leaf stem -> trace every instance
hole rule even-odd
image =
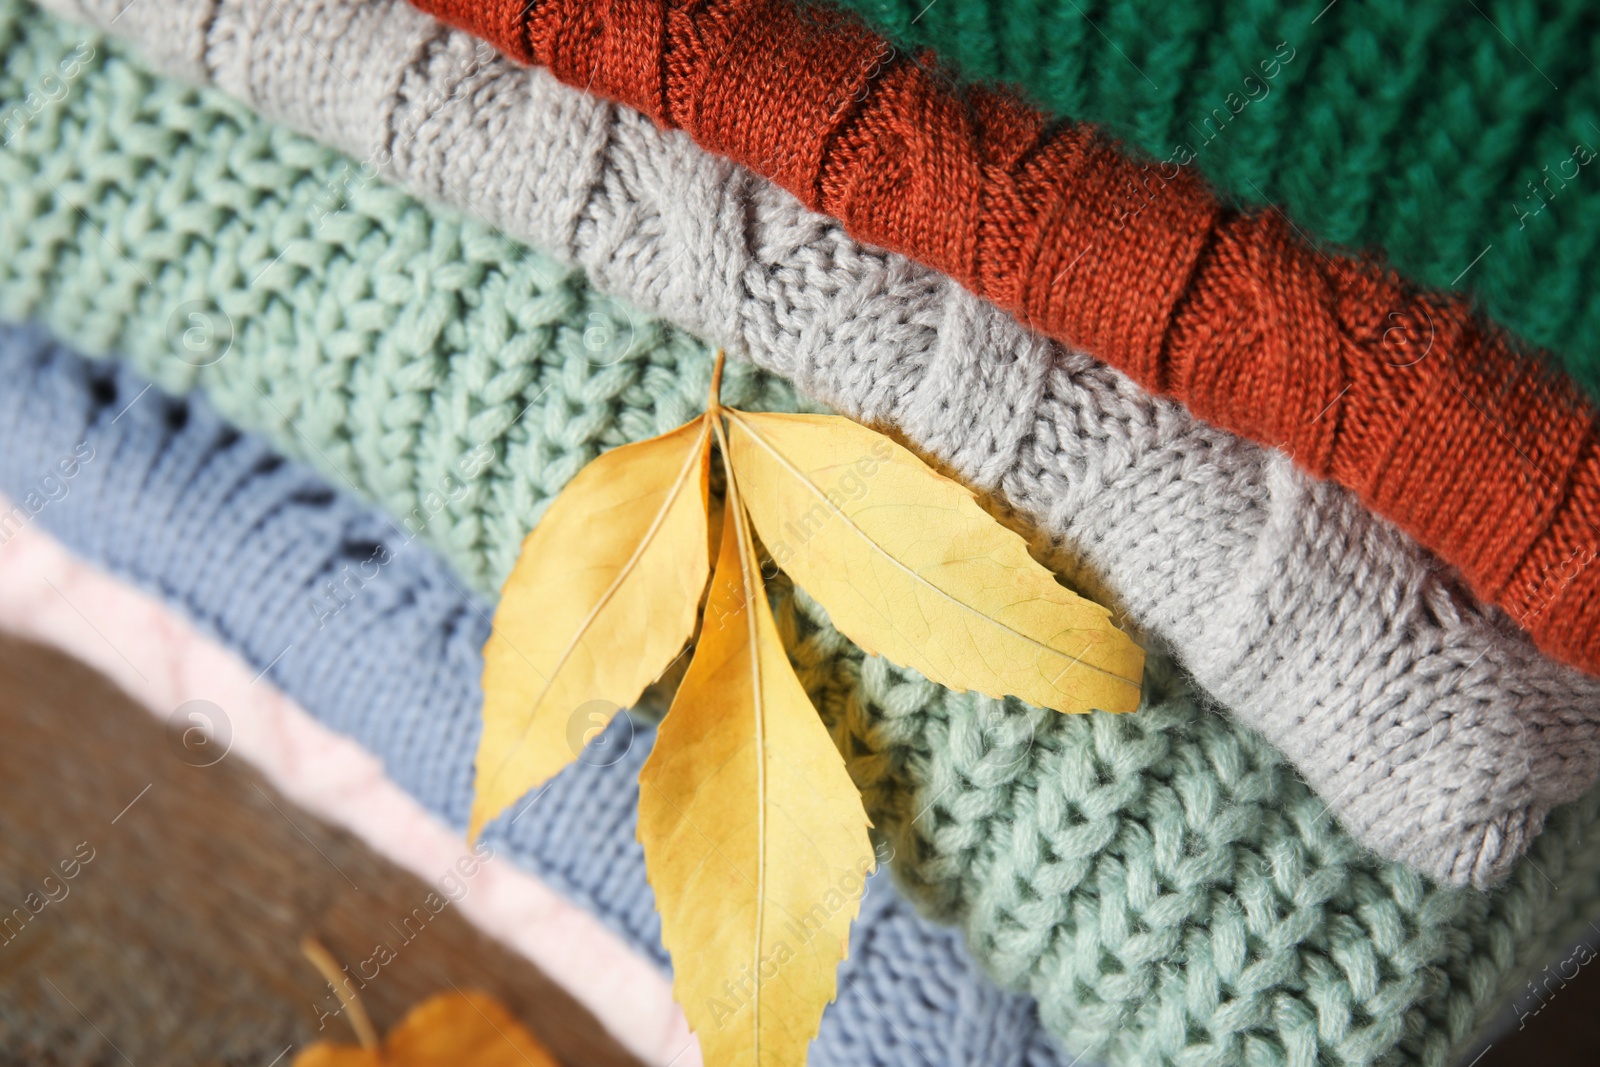
[[[300,946],[302,952],[308,960],[322,975],[348,1012],[348,1019],[361,1047],[369,1052],[378,1050],[379,1042],[376,1031],[355,991],[349,988],[348,979],[331,953],[311,934],[302,939]]]
[[[726,354],[724,349],[720,347],[716,350],[713,372],[710,385],[707,409],[707,413],[714,417],[720,414],[721,407],[720,400],[720,390]]]

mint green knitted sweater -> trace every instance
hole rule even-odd
[[[1277,204],[1313,238],[1358,248],[1380,248],[1402,272],[1436,287],[1458,286],[1477,295],[1493,316],[1528,340],[1553,349],[1588,392],[1600,398],[1600,7],[1590,0],[1460,3],[1344,0],[1289,5],[1261,0],[1147,0],[1138,4],[1055,0],[829,0],[856,13],[904,49],[931,48],[967,78],[1013,84],[1045,109],[1074,120],[1100,123],[1155,160],[1188,160],[1227,196],[1251,205]]]
[[[28,92],[56,77],[70,89],[37,108],[0,156],[0,317],[39,319],[86,350],[118,353],[167,389],[202,389],[221,411],[400,516],[447,557],[472,587],[492,594],[551,495],[602,448],[670,428],[698,411],[711,365],[704,345],[592,292],[581,276],[484,228],[362,177],[351,162],[263,122],[226,98],[146,75],[116,50],[14,0],[0,0],[0,107],[27,106]],[[849,646],[802,596],[782,596],[781,623],[795,659],[879,825],[897,847],[896,875],[927,911],[963,927],[976,956],[1004,983],[1037,996],[1045,1022],[1071,1048],[1116,1064],[1445,1064],[1479,1024],[1600,907],[1600,796],[1560,809],[1507,885],[1492,894],[1446,889],[1359,850],[1276,752],[1153,659],[1146,707],[1134,716],[1065,716],[942,689]],[[787,385],[745,366],[729,366],[728,400],[748,407],[791,408],[801,403]],[[462,483],[464,453],[490,441],[494,459]]]

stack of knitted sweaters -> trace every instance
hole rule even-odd
[[[798,589],[774,593],[788,651],[867,801],[896,885],[869,894],[813,1063],[1452,1064],[1535,970],[1600,915],[1600,440],[1594,415],[1597,232],[1583,171],[1600,142],[1600,82],[1591,55],[1600,13],[1554,1],[1525,24],[1402,12],[1376,0],[1270,18],[1232,0],[1151,13],[1121,5],[943,3],[611,0],[173,0],[0,0],[0,439],[0,535],[35,521],[86,559],[164,596],[324,722],[380,755],[394,781],[455,827],[466,825],[487,613],[524,540],[554,495],[600,450],[668,430],[701,410],[715,346],[730,352],[723,399],[751,410],[832,409],[889,432],[974,489],[1066,582],[1106,603],[1152,650],[1138,713],[1073,717],[946,689],[850,645]],[[524,819],[489,836],[660,967],[667,965],[631,822],[650,709],[622,759],[575,764]],[[94,455],[61,493],[40,481],[80,445]]]

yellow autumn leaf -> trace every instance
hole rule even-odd
[[[504,595],[485,657],[485,719],[471,832],[576,757],[569,733],[574,711],[597,699],[628,706],[671,663],[692,633],[709,570],[706,549],[711,434],[719,441],[729,479],[720,548],[693,657],[640,776],[639,834],[674,968],[674,987],[709,1067],[801,1065],[829,1001],[873,860],[861,798],[787,659],[768,605],[755,549],[757,531],[778,564],[826,608],[841,631],[864,648],[921,671],[936,682],[1068,711],[1132,711],[1138,704],[1144,653],[1111,624],[1109,611],[1066,590],[1030,557],[1023,541],[983,512],[972,493],[881,435],[839,417],[748,414],[719,405],[720,356],[705,416],[665,437],[608,452],[573,481],[528,540]]]
[[[530,789],[539,786],[576,758],[590,728],[603,724],[617,709],[631,706],[681,652],[692,635],[709,571],[707,520],[711,424],[703,418],[650,440],[611,449],[586,466],[557,498],[529,536],[504,588],[484,654],[484,724],[478,752],[469,838]]]
[[[377,1048],[320,1042],[305,1049],[293,1060],[293,1067],[558,1067],[556,1060],[499,1001],[484,993],[470,991],[439,994],[414,1007]]]
[[[997,698],[1012,694],[1032,704],[1062,711],[1133,711],[1139,702],[1144,652],[1111,623],[1108,610],[1065,589],[1029,555],[1024,541],[984,512],[969,489],[931,469],[905,448],[843,417],[815,415],[755,414],[724,408],[733,468],[756,531],[775,562],[826,609],[835,627],[860,646],[955,690],[975,690]]]
[[[673,959],[675,994],[697,1036],[707,1066],[791,1067],[802,1063],[826,1005],[835,997],[837,966],[847,953],[849,928],[858,911],[865,876],[874,866],[865,811],[840,756],[788,662],[767,601],[748,525],[731,475],[721,546],[699,639],[691,663],[641,773],[638,832],[662,922],[662,938]]]

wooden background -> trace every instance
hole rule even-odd
[[[298,810],[237,757],[200,769],[178,758],[157,719],[89,669],[51,650],[0,637],[0,914],[8,914],[85,841],[94,857],[14,939],[0,945],[0,1063],[38,1065],[286,1065],[317,1038],[355,1043],[347,1022],[335,1017],[319,1035],[314,1004],[330,1005],[329,987],[299,952],[300,937],[312,932],[346,965],[368,958],[378,942],[399,946],[397,955],[360,994],[380,1034],[428,996],[457,987],[484,989],[501,999],[566,1064],[620,1067],[637,1063],[577,1004],[530,963],[484,936],[448,906],[403,945],[393,928],[434,888],[377,856],[357,839]]]

